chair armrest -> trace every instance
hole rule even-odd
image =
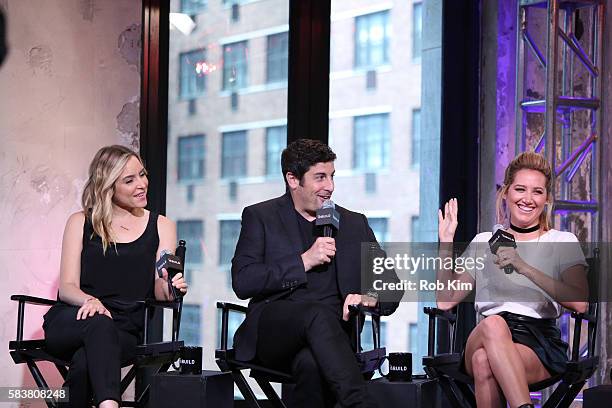
[[[246,314],[248,309],[244,306],[228,302],[217,302],[217,308],[221,310],[221,329],[220,350],[216,351],[216,353],[219,351],[228,351],[229,327],[228,323],[229,321],[229,314],[231,311]]]
[[[178,340],[182,310],[183,299],[180,297],[170,301],[162,301],[152,298],[148,298],[142,301],[137,302],[144,305],[144,317],[143,344],[148,345],[148,335],[149,311],[153,308],[171,309],[173,314],[172,325],[172,341],[175,342]]]
[[[432,307],[424,307],[423,312],[429,316],[428,333],[428,356],[434,356],[435,352],[436,326],[436,320],[439,318],[448,322],[449,326],[453,326],[456,322],[456,314],[452,312],[446,311],[438,308]],[[451,354],[453,351],[453,342],[451,338]]]
[[[46,306],[51,306],[55,305],[58,301],[26,295],[11,295],[10,299],[18,302],[17,328],[16,333],[16,342],[23,342],[23,333],[25,314],[25,303]]]
[[[354,338],[355,342],[354,346],[357,353],[360,353],[361,349],[361,331],[364,321],[362,320],[365,315],[370,315],[371,317],[372,332],[374,349],[380,348],[380,312],[379,308],[375,306],[373,307],[366,306],[359,304],[353,304],[348,306],[349,314],[353,319],[354,327]]]
[[[597,317],[594,315],[586,313],[571,312],[571,317],[575,319],[577,319],[586,320],[592,323],[597,323]]]
[[[378,307],[376,306],[372,307],[366,306],[359,304],[352,304],[354,305],[349,305],[349,311],[350,315],[364,314],[367,315],[380,317],[380,311]]]
[[[222,310],[225,311],[233,311],[247,314],[247,307],[241,305],[235,304],[228,302],[217,302],[217,308]]]
[[[451,323],[455,323],[456,321],[456,314],[452,312],[446,311],[443,310],[438,308],[432,307],[424,307],[423,311],[426,314],[431,318],[441,318],[450,322]]]
[[[11,295],[10,299],[14,301],[22,302],[30,304],[41,305],[45,305],[52,306],[56,304],[58,302],[55,300],[53,300],[26,295]]]
[[[168,301],[161,301],[151,298],[147,299],[143,300],[145,301],[141,301],[145,306],[146,307],[157,307],[169,309],[177,309],[180,307],[181,299],[174,300]]]

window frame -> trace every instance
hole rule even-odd
[[[390,23],[391,9],[388,9],[360,15],[355,17],[354,24],[355,29],[354,40],[354,68],[361,70],[369,70],[390,64],[390,54],[391,28]],[[382,31],[383,29],[382,44],[373,43],[371,30],[378,16],[382,16]],[[365,50],[361,49],[364,45],[359,39],[361,35],[360,25],[366,25],[367,39],[365,42]],[[377,47],[381,47],[382,57],[381,61],[375,62],[372,61],[373,52]],[[362,54],[365,51],[365,56]]]
[[[200,134],[196,134],[180,136],[177,139],[177,169],[176,178],[179,183],[190,183],[202,181],[206,178],[206,135],[202,133]],[[201,169],[201,175],[195,176],[190,175],[186,176],[181,176],[181,165],[188,159],[181,155],[182,150],[188,148],[183,145],[191,140],[199,140],[200,138],[202,142],[201,151],[202,158],[194,157],[196,158],[188,157],[190,163],[194,160],[198,160],[202,162]],[[194,150],[193,145],[189,149],[192,153]]]
[[[289,43],[289,34],[287,30],[283,32],[268,35],[266,39],[266,84],[283,83],[287,83],[288,79],[288,67],[289,57],[288,53]],[[282,40],[286,45],[286,49],[275,50],[275,55],[273,59],[272,54],[271,43],[274,38],[278,38],[282,36],[286,37],[286,39]],[[271,78],[271,73],[275,70],[271,68],[280,67],[282,62],[281,75],[277,78]]]
[[[247,54],[249,47],[249,40],[243,40],[234,42],[222,44],[223,65],[222,72],[222,85],[221,89],[224,91],[236,91],[247,88],[249,85],[249,67]],[[228,61],[235,65],[239,63],[239,68],[242,69],[236,71],[236,79],[232,85],[228,76]],[[227,51],[227,47],[233,48],[240,46],[240,50],[236,51],[232,49],[228,54]],[[234,58],[238,55],[242,55],[242,58]],[[239,76],[239,72],[242,72],[244,76]],[[237,78],[243,78],[240,80]]]
[[[377,113],[357,116],[353,116],[353,170],[369,173],[388,169],[390,157],[390,113]],[[370,167],[369,162],[370,162],[371,146],[377,144],[367,140],[370,136],[358,133],[365,127],[357,122],[366,121],[366,119],[371,120],[381,119],[381,126],[380,133],[377,133],[379,139],[381,158],[380,157],[381,165]],[[370,123],[368,127],[373,125]]]
[[[193,16],[201,13],[207,9],[208,5],[208,0],[180,0],[180,12],[186,14]],[[191,5],[186,8],[185,3],[189,3]],[[200,3],[195,5],[192,3],[196,2]]]
[[[234,180],[244,178],[248,176],[248,130],[239,130],[238,131],[224,132],[221,135],[221,169],[220,178],[224,180]],[[242,146],[243,148],[242,155],[236,155],[228,156],[225,149],[229,148],[230,138],[239,136],[243,138],[242,142],[233,140],[231,142],[233,146]],[[241,169],[239,174],[228,174],[228,161],[230,159],[234,162],[238,162]]]
[[[205,61],[207,52],[205,47],[201,48],[195,49],[179,53],[179,79],[178,83],[179,89],[178,96],[179,94],[179,100],[191,100],[199,98],[206,95],[207,91],[207,86],[206,75],[198,76],[196,79],[196,89],[197,87],[197,80],[201,79],[202,84],[202,89],[187,93],[183,93],[184,85],[185,81],[187,80],[184,69],[184,59],[189,55],[193,55],[198,53],[202,53],[202,61]]]

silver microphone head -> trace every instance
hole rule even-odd
[[[497,232],[500,229],[504,229],[504,226],[500,224],[495,224],[493,227],[493,233]]]
[[[322,209],[333,208],[331,209],[335,208],[335,203],[330,199],[326,199],[323,203],[321,207]]]

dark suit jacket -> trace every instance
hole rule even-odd
[[[303,250],[298,224],[291,196],[287,193],[283,196],[247,207],[243,210],[241,231],[232,263],[232,288],[240,299],[250,299],[246,318],[234,336],[234,346],[237,358],[241,360],[251,360],[255,355],[259,316],[264,305],[287,296],[295,288],[306,283],[308,278],[301,257]],[[340,226],[336,236],[336,266],[338,285],[343,300],[349,293],[361,294],[361,244],[365,242],[377,243],[364,215],[336,206],[340,216]],[[381,313],[385,315],[393,312],[398,306],[397,302],[380,304]]]

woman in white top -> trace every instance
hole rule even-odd
[[[502,392],[511,408],[532,407],[528,385],[544,380],[562,371],[567,360],[567,344],[562,341],[555,322],[563,307],[580,312],[586,312],[588,290],[585,261],[576,237],[572,233],[558,231],[550,228],[552,200],[550,193],[553,180],[551,166],[542,155],[527,151],[516,157],[506,169],[504,183],[498,192],[496,207],[499,224],[507,225],[506,231],[515,236],[518,248],[500,247],[495,256],[490,253],[488,242],[493,233],[481,233],[476,236],[464,254],[470,257],[484,256],[482,269],[461,274],[449,269],[439,271],[437,279],[476,283],[476,310],[484,317],[471,333],[465,346],[463,364],[465,371],[474,378],[477,407],[499,407]],[[439,234],[442,256],[446,256],[451,250],[457,224],[458,203],[456,199],[450,199],[439,213]],[[437,302],[440,309],[448,310],[464,299],[470,292],[456,290],[438,293]],[[512,266],[512,273],[506,274],[503,267]]]

